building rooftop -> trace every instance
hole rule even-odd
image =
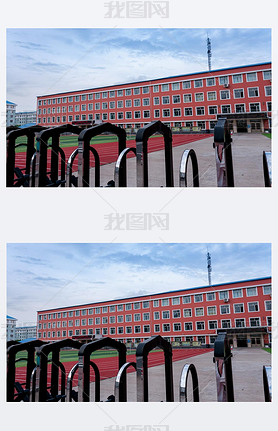
[[[7,315],[6,318],[10,320],[17,320],[17,319],[11,316]]]

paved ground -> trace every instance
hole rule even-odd
[[[271,365],[271,355],[260,348],[238,348],[233,350],[232,364],[234,384],[234,394],[236,402],[264,402],[263,379],[263,365]],[[179,382],[182,369],[185,364],[193,363],[197,369],[199,384],[200,402],[216,402],[216,381],[213,360],[213,352],[209,352],[204,354],[173,363],[174,391],[174,401],[179,402]],[[149,400],[158,402],[165,401],[164,370],[164,365],[149,368]],[[128,401],[136,401],[136,377],[135,372],[128,374],[127,378],[128,388]],[[101,399],[106,400],[107,396],[114,393],[114,378],[112,378],[101,381]],[[188,390],[189,401],[192,400],[190,384]],[[91,400],[93,397],[94,383],[91,386]]]
[[[271,140],[260,134],[234,134],[233,137],[232,151],[234,164],[234,179],[236,187],[264,187],[263,168],[263,151],[271,151]],[[181,157],[185,149],[194,149],[197,155],[198,161],[200,180],[200,187],[217,187],[216,178],[215,155],[213,147],[213,136],[199,141],[173,148],[173,156],[174,176],[175,186],[179,186],[179,166]],[[165,185],[164,162],[164,151],[160,151],[149,154],[149,183],[151,187],[160,187]],[[128,187],[136,187],[136,169],[135,158],[127,160],[128,174]],[[106,185],[108,181],[114,178],[114,163],[101,167],[101,185]],[[93,184],[93,168],[92,170],[91,184]],[[188,178],[191,178],[190,172]]]

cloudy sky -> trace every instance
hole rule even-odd
[[[271,276],[271,246],[267,244],[168,244],[70,244],[7,244],[7,314],[17,318],[19,324],[30,324],[36,321],[36,311],[51,308],[133,296],[208,285],[206,254],[208,249],[212,259],[212,283],[215,284],[267,276]]]
[[[17,111],[36,110],[36,96],[40,95],[95,87],[202,71],[208,70],[206,40],[208,34],[212,43],[212,69],[271,61],[271,29],[208,29],[129,28],[125,29],[115,28],[83,29],[7,29],[7,99],[17,104]]]

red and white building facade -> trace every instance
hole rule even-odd
[[[89,335],[97,338],[108,336],[126,343],[138,343],[154,335],[159,334],[172,342],[187,345],[212,345],[219,331],[226,331],[234,347],[248,347],[263,346],[271,342],[271,277],[208,286],[191,288],[163,293],[121,299],[38,311],[37,318],[38,338],[44,341],[55,341],[65,338],[84,338]]]
[[[208,71],[123,84],[55,94],[42,95],[37,97],[37,124],[50,127],[74,122],[89,121],[93,123],[110,122],[128,129],[139,128],[152,121],[159,120],[172,127],[181,127],[191,130],[209,130],[213,129],[219,117],[227,117],[234,132],[262,132],[271,128],[271,63],[265,63]]]

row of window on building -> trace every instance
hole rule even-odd
[[[101,102],[76,105],[60,106],[49,108],[38,108],[38,114],[41,115],[59,113],[73,112],[96,110],[101,110],[120,108],[118,109],[125,108],[145,106],[150,106],[151,102],[151,98],[145,98],[141,99],[130,99],[106,102],[99,103]],[[181,95],[172,95],[172,104],[188,103],[192,103],[193,98],[191,93],[185,93],[182,98]],[[153,105],[166,105],[171,103],[171,97],[168,95],[161,97],[157,96],[153,98]],[[259,87],[248,88],[248,98],[260,97],[259,91]],[[233,95],[234,99],[240,99],[245,97],[245,93],[244,89],[233,89]],[[220,100],[227,100],[231,99],[230,90],[220,90]],[[201,102],[205,101],[205,95],[202,91],[194,94],[194,98],[195,102]],[[207,101],[217,101],[217,91],[211,91],[207,93]],[[265,96],[271,96],[271,86],[265,86]]]
[[[53,98],[48,98],[43,100],[39,100],[38,105],[67,103],[89,100],[98,99],[102,98],[103,99],[109,98],[135,95],[144,94],[148,94],[150,91],[150,87],[152,87],[154,93],[168,91],[177,91],[181,89],[202,88],[205,83],[208,88],[216,85],[217,81],[216,77],[210,77],[205,79],[185,80],[187,81],[158,84],[154,84],[151,86],[140,86],[132,88],[104,91],[100,92],[98,91],[85,94],[80,94],[73,96],[68,96]],[[218,77],[218,84],[226,86],[230,84],[230,79],[233,84],[244,83],[244,75],[246,82],[253,82],[258,81],[258,76],[257,72],[249,72],[244,74],[237,74]],[[263,71],[263,80],[271,80],[271,70]]]
[[[258,288],[256,287],[239,288],[230,290],[222,290],[218,292],[197,293],[193,295],[189,295],[177,296],[169,298],[165,298],[149,300],[145,300],[132,302],[115,304],[111,305],[98,306],[87,308],[82,308],[74,310],[59,312],[39,314],[39,320],[46,320],[64,318],[83,315],[104,314],[119,311],[137,310],[142,308],[145,309],[150,307],[152,302],[153,307],[167,306],[171,305],[173,306],[181,304],[181,303],[186,304],[193,302],[198,303],[205,301],[214,301],[218,298],[220,300],[228,300],[231,298],[244,298],[244,292],[246,297],[258,296]],[[262,290],[264,295],[271,295],[271,285],[265,285]]]
[[[45,329],[64,327],[71,327],[74,325],[78,327],[81,326],[106,324],[111,323],[109,324],[128,322],[137,322],[142,320],[145,321],[151,320],[150,312],[146,312],[144,313],[140,313],[121,315],[104,316],[102,318],[98,317],[86,319],[79,319],[64,321],[57,321],[45,323],[39,323],[38,329]],[[153,319],[155,320],[175,318],[173,319],[181,318],[182,314],[184,318],[188,318],[192,317],[192,308],[185,308],[182,310],[178,309],[170,310],[157,311],[153,312]],[[256,301],[247,303],[248,312],[251,313],[256,312],[260,312],[259,302]],[[233,312],[236,314],[245,312],[245,304],[241,303],[233,304]],[[219,306],[220,315],[231,314],[230,304],[223,304]],[[204,307],[197,307],[193,309],[195,317],[205,316],[205,311]],[[216,315],[217,313],[217,305],[207,306],[207,316]],[[271,299],[266,301],[264,301],[265,311],[271,311]]]
[[[100,120],[104,121],[111,120],[118,120],[147,119],[151,118],[151,110],[144,110],[142,111],[135,111],[117,112],[97,114],[87,114],[51,117],[52,116],[46,117],[38,118],[38,123],[57,123],[69,121],[69,122],[83,120],[83,121],[90,120]],[[219,108],[217,105],[207,107],[207,115],[216,115],[219,113],[223,114],[253,112],[261,112],[261,103],[249,103],[249,111],[246,111],[246,104],[235,104],[233,112],[231,105],[223,105]],[[168,108],[160,110],[158,109],[153,111],[154,118],[160,118],[181,117],[182,115],[185,117],[193,116],[193,107],[188,107],[183,109],[183,115],[181,108],[173,108],[172,111]],[[195,116],[202,116],[206,115],[206,109],[204,106],[195,107]],[[267,111],[271,113],[271,102],[267,102]]]
[[[185,323],[177,322],[172,324],[168,323],[158,324],[153,324],[153,329],[154,333],[160,333],[190,331],[196,330],[196,331],[224,329],[254,327],[260,327],[262,326],[260,317],[250,317],[248,324],[245,318],[240,318],[234,319],[234,326],[232,326],[231,319],[221,319],[221,323],[217,320],[211,320],[207,322],[204,321],[196,321],[194,326],[194,322],[183,322]],[[143,325],[110,327],[68,330],[57,331],[38,332],[38,338],[49,338],[69,337],[83,335],[105,335],[103,336],[113,335],[145,334],[149,334],[151,331],[151,325],[147,324]],[[271,316],[267,316],[265,325],[269,327],[271,326]],[[208,327],[206,329],[206,322]]]

